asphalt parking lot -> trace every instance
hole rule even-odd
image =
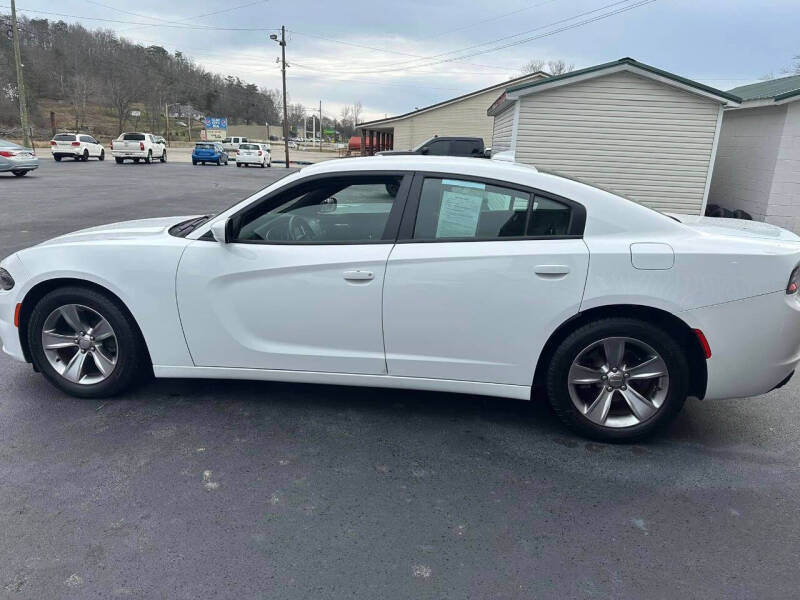
[[[705,403],[691,399],[670,432],[646,444],[613,446],[587,442],[565,431],[542,403],[410,391],[244,382],[156,381],[120,399],[93,402],[64,396],[26,366],[1,356],[0,375],[0,589],[8,598],[281,598],[792,598],[800,587],[800,378],[764,397]],[[288,172],[284,169],[242,169],[182,164],[55,163],[45,158],[39,171],[21,179],[0,173],[0,256],[71,230],[115,221],[153,216],[203,214],[220,210]]]

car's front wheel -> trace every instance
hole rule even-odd
[[[28,322],[28,342],[34,364],[55,386],[74,396],[92,398],[112,396],[125,390],[148,373],[143,342],[133,321],[117,303],[98,291],[80,287],[64,287],[46,294],[35,306]]]
[[[547,370],[546,384],[549,401],[558,417],[571,428],[586,436],[604,441],[632,441],[646,437],[673,419],[682,408],[688,392],[689,370],[684,351],[674,337],[660,327],[641,320],[628,318],[607,318],[586,324],[568,335],[559,345],[553,354]]]

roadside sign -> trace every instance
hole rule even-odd
[[[201,130],[200,132],[200,136],[201,140],[206,141],[206,130]]]
[[[205,134],[206,140],[211,141],[211,140],[218,141],[223,140],[226,136],[226,129],[206,129]]]
[[[227,130],[227,118],[209,117],[205,117],[204,121],[206,129],[218,129]]]
[[[130,116],[135,117],[140,117],[141,115],[141,111],[137,110],[131,110],[130,112]]]

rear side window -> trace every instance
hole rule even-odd
[[[87,136],[80,136],[80,141],[86,143],[94,143],[94,141],[91,137]]]
[[[144,134],[140,133],[127,133],[123,135],[122,139],[126,141],[143,141],[146,139]]]
[[[76,140],[76,136],[71,134],[57,134],[54,138],[53,137],[54,141],[74,141]]]
[[[469,156],[481,154],[482,150],[475,142],[467,140],[457,140],[452,142],[453,154],[460,156]]]
[[[224,138],[222,141],[222,143],[231,143],[231,138]]]
[[[489,240],[530,236],[563,236],[569,233],[571,209],[568,205],[540,196],[533,196],[527,192],[483,183],[456,179],[426,178],[423,183],[413,237],[420,240]]]

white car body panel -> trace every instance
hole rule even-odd
[[[531,240],[396,244],[389,260],[384,293],[384,331],[388,371],[390,375],[487,382],[531,386],[539,353],[552,332],[565,321],[578,312],[589,261],[587,248],[581,239]],[[542,332],[541,336],[531,336],[531,331]]]
[[[381,297],[386,262],[393,244],[327,245],[322,253],[318,246],[239,244],[220,244],[197,240],[187,248],[182,260],[177,281],[177,294],[186,337],[195,365],[207,367],[232,367],[373,374],[386,373],[381,320]],[[372,274],[372,279],[349,281],[345,278],[348,272],[361,270]]]
[[[800,359],[800,301],[784,292],[791,272],[800,261],[800,237],[769,225],[678,216],[684,224],[604,191],[516,164],[499,161],[403,155],[326,161],[291,174],[208,221],[184,238],[172,237],[166,229],[186,218],[144,220],[90,229],[23,250],[0,263],[16,277],[16,287],[0,294],[0,337],[5,351],[19,360],[24,358],[13,316],[15,307],[37,283],[60,277],[83,279],[107,288],[123,301],[141,328],[158,376],[221,377],[387,386],[528,398],[538,356],[552,331],[576,314],[609,306],[634,305],[663,310],[704,333],[709,343],[707,399],[766,393],[793,371]],[[212,227],[268,193],[304,178],[347,171],[435,172],[512,182],[561,196],[587,207],[583,238],[466,242],[347,244],[222,244],[206,239]],[[371,270],[374,279],[353,283],[342,275],[351,270]],[[557,271],[565,265],[570,271],[562,278]]]
[[[162,157],[166,151],[166,145],[156,141],[156,137],[152,134],[146,133],[141,133],[145,139],[143,140],[123,140],[124,135],[141,132],[127,132],[122,134],[112,142],[111,150],[112,154],[115,158],[146,158],[149,152],[154,159]]]

